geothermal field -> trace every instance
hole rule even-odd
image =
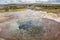
[[[6,12],[0,13],[0,40],[60,40],[60,14],[58,13],[59,14],[53,13],[49,13],[45,11],[39,11],[28,9],[22,11],[18,11],[14,12],[16,11],[12,12]]]

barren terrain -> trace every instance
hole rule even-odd
[[[48,13],[44,11],[35,11],[35,10],[28,9],[23,11],[17,11],[17,12],[5,12],[5,13],[0,13],[0,40],[40,40],[41,37],[41,40],[60,40],[60,31],[59,30],[60,30],[60,14]],[[34,29],[33,29],[33,32],[31,31],[30,30],[32,30],[32,28],[31,28],[29,31],[26,31],[26,29],[25,26],[22,26],[20,25],[21,23],[22,25],[25,24],[27,26],[27,29],[28,29],[28,26],[30,28],[29,26],[31,26],[29,23],[30,21],[32,23],[32,26],[34,26],[35,25],[38,28],[35,30],[35,28],[33,27]],[[15,36],[14,34],[19,31],[18,30],[21,30],[22,29],[23,31],[22,30],[23,34],[22,34],[22,38],[20,37],[20,39],[19,39],[19,37],[17,38],[17,37],[16,38],[14,37]],[[39,27],[41,26],[45,28],[44,30],[45,30],[44,36],[43,33],[42,34],[43,36],[40,37],[40,36],[38,36],[39,33],[40,32]],[[34,35],[34,36],[32,36],[29,34],[29,36],[28,36],[28,33],[31,33],[32,34],[36,33],[37,32],[37,34]],[[25,30],[27,33],[26,33],[27,35],[24,34]],[[22,28],[19,28],[19,27],[22,27]],[[18,33],[16,34],[17,35]],[[50,30],[48,31],[48,30]],[[23,36],[23,35],[25,35]],[[29,37],[27,38],[27,37]],[[27,22],[28,22],[28,23]],[[23,27],[24,27],[24,28]],[[37,29],[38,29],[38,30]],[[35,30],[35,31],[34,31]],[[38,30],[39,30],[39,31]],[[38,32],[37,31],[38,31]],[[14,35],[14,36],[13,35]]]

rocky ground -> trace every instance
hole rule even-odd
[[[44,11],[36,11],[28,9],[27,10],[14,12],[10,12],[0,13],[0,40],[60,40],[60,14],[55,14],[57,13],[53,14],[55,13],[48,13]],[[19,37],[19,35],[20,35],[20,36]]]

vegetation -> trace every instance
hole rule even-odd
[[[37,10],[41,11],[39,10],[50,12],[55,13],[59,13],[60,11],[60,5],[56,4],[58,5],[52,4],[48,4],[50,5],[46,4],[44,5],[42,4],[40,5],[36,5],[34,6],[34,10]]]
[[[26,6],[22,5],[19,5],[12,4],[8,5],[0,5],[0,12],[8,12],[15,11],[22,10],[26,9]]]
[[[0,5],[0,12],[6,12],[11,11],[9,12],[14,11],[27,9],[39,10],[40,12],[40,10],[49,12],[58,13],[60,12],[60,5],[56,4],[10,4],[8,5]]]

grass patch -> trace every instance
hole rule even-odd
[[[33,9],[36,10],[41,11],[39,10],[44,11],[45,11],[53,13],[60,13],[60,5],[35,5]]]

